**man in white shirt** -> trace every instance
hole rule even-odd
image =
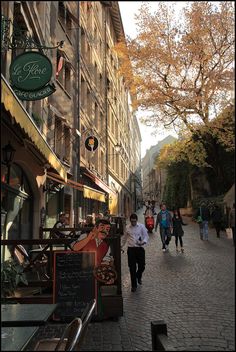
[[[135,292],[137,288],[137,281],[141,286],[142,282],[142,275],[145,269],[145,251],[143,246],[147,243],[149,238],[148,233],[146,227],[142,224],[138,223],[138,216],[134,213],[130,215],[130,225],[126,226],[125,232],[121,240],[121,247],[123,248],[127,240],[128,249],[127,250],[128,260],[128,264],[130,272],[131,282],[132,287],[130,291]]]

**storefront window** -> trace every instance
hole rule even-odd
[[[33,237],[32,233],[33,221],[33,195],[28,181],[26,176],[21,168],[17,164],[12,164],[9,169],[2,166],[1,171],[2,190],[1,203],[1,207],[2,211],[6,212],[5,222],[2,231],[2,239],[29,239]]]
[[[53,227],[57,220],[58,220],[59,210],[58,208],[59,204],[59,192],[52,193],[48,192],[47,194],[46,211],[47,216],[46,217],[46,227],[49,228]]]
[[[20,168],[17,166],[15,165],[10,168],[10,177],[9,184],[10,186],[19,190],[21,189],[22,181],[22,172]]]

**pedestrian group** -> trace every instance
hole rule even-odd
[[[127,251],[129,271],[130,271],[131,285],[131,291],[134,292],[137,290],[137,286],[142,284],[142,275],[145,269],[145,251],[144,247],[148,242],[149,237],[148,232],[148,227],[138,222],[138,217],[134,212],[130,217],[130,224],[127,225],[125,229],[124,235],[121,240],[121,248],[123,248],[126,242],[128,246]],[[176,252],[180,252],[184,253],[183,238],[184,233],[183,226],[187,226],[183,221],[179,208],[173,209],[173,217],[164,202],[160,206],[160,210],[157,214],[155,227],[156,232],[159,224],[162,245],[162,251],[164,252],[168,251],[169,243],[173,235],[175,238]],[[199,207],[195,216],[195,221],[199,224],[200,238],[203,241],[208,241],[208,225],[211,218],[215,229],[217,238],[220,238],[220,232],[223,228],[222,227],[223,215],[219,206],[216,204],[211,214],[206,204],[202,203],[200,207]],[[235,203],[230,211],[229,216],[228,227],[232,230],[233,242],[235,247]],[[147,212],[151,210],[150,204],[146,204],[146,210],[144,214],[147,217]],[[152,210],[152,215],[156,215],[154,206]]]

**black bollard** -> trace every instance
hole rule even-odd
[[[151,323],[151,327],[152,345],[152,351],[165,351],[165,349],[158,336],[159,335],[163,335],[167,336],[167,327],[166,323],[162,320],[157,320],[159,321],[152,321]]]

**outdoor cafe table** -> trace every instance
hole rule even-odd
[[[39,326],[20,326],[14,327],[1,327],[1,351],[20,351],[24,349],[28,344],[31,339],[35,334],[39,328]]]
[[[1,307],[1,322],[2,326],[33,326],[44,325],[57,307],[57,304],[2,304]]]

